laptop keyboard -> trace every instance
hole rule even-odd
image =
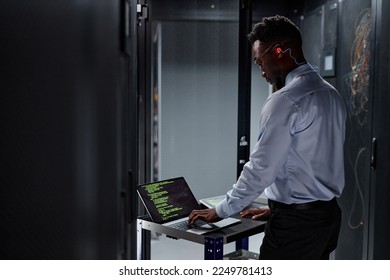
[[[188,224],[187,220],[186,220],[171,224],[168,226],[170,227],[181,230],[185,231],[195,227],[199,227],[204,225],[208,223],[205,222],[200,220],[198,220],[193,224]]]

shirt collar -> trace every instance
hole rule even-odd
[[[314,71],[313,67],[308,63],[306,63],[304,64],[299,66],[290,72],[286,77],[285,85],[288,85],[292,80],[298,76],[302,75],[305,72],[309,72]]]

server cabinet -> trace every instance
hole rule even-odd
[[[374,16],[371,6],[371,0],[362,0],[358,1],[345,1],[339,5],[339,24],[338,33],[337,64],[336,68],[337,74],[337,86],[345,101],[348,114],[345,147],[345,165],[346,177],[345,188],[340,200],[340,205],[343,212],[343,221],[335,257],[339,259],[367,259],[367,235],[370,221],[369,216],[370,210],[369,201],[371,184],[370,183],[371,174],[370,165],[372,130],[373,103],[374,97],[373,86],[374,52],[373,45],[375,26],[372,20]]]
[[[389,185],[390,175],[390,151],[388,143],[390,142],[390,115],[388,109],[390,105],[390,98],[388,93],[389,87],[389,81],[390,59],[389,51],[390,43],[389,29],[390,25],[390,5],[389,1],[377,0],[372,2],[372,9],[375,16],[372,23],[375,24],[375,36],[374,47],[375,55],[373,59],[374,63],[373,90],[374,94],[373,107],[373,125],[371,162],[371,182],[369,206],[370,207],[368,236],[367,240],[368,246],[368,259],[390,259],[390,242],[388,237],[390,233],[390,224],[388,214],[390,211],[390,189]]]
[[[2,237],[0,243],[0,259],[108,259],[129,258],[131,254],[131,228],[129,220],[128,170],[134,169],[133,150],[135,118],[131,118],[134,101],[130,94],[131,88],[131,60],[126,38],[121,36],[129,29],[124,20],[131,20],[125,12],[124,1],[117,0],[113,1],[3,1],[0,13],[1,54],[0,113],[1,117],[0,176],[0,229]]]
[[[305,1],[306,9],[304,16],[304,22],[316,18],[317,25],[313,25],[303,29],[306,50],[318,61],[319,71],[331,83],[337,88],[344,99],[348,113],[345,148],[345,188],[339,202],[344,215],[339,239],[339,243],[334,255],[335,259],[386,259],[390,258],[388,251],[389,244],[387,236],[390,231],[387,215],[389,208],[390,197],[388,185],[389,175],[389,150],[386,144],[389,140],[390,132],[388,128],[389,116],[387,108],[390,104],[387,92],[388,82],[389,56],[387,50],[389,45],[388,26],[388,17],[389,9],[387,1],[371,0],[322,1]],[[334,72],[331,76],[321,71],[323,55],[328,48],[336,47],[333,51],[335,65]],[[320,38],[316,40],[312,40],[306,36],[315,33]],[[336,36],[330,29],[337,30]],[[335,44],[328,46],[335,40]]]

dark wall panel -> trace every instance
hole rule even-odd
[[[122,105],[123,93],[120,82],[122,61],[120,55],[120,1],[39,1],[3,1],[0,13],[1,55],[0,113],[1,117],[0,178],[0,230],[2,234],[0,258],[15,259],[114,259],[119,257],[120,239],[120,191],[124,183],[122,127],[123,109]]]

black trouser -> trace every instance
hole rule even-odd
[[[341,223],[341,211],[335,199],[328,202],[317,202],[301,205],[288,205],[270,201],[269,205],[272,213],[270,218],[265,227],[265,235],[261,246],[259,259],[303,259],[307,260],[312,259],[329,259],[329,255],[337,246],[338,237]]]

